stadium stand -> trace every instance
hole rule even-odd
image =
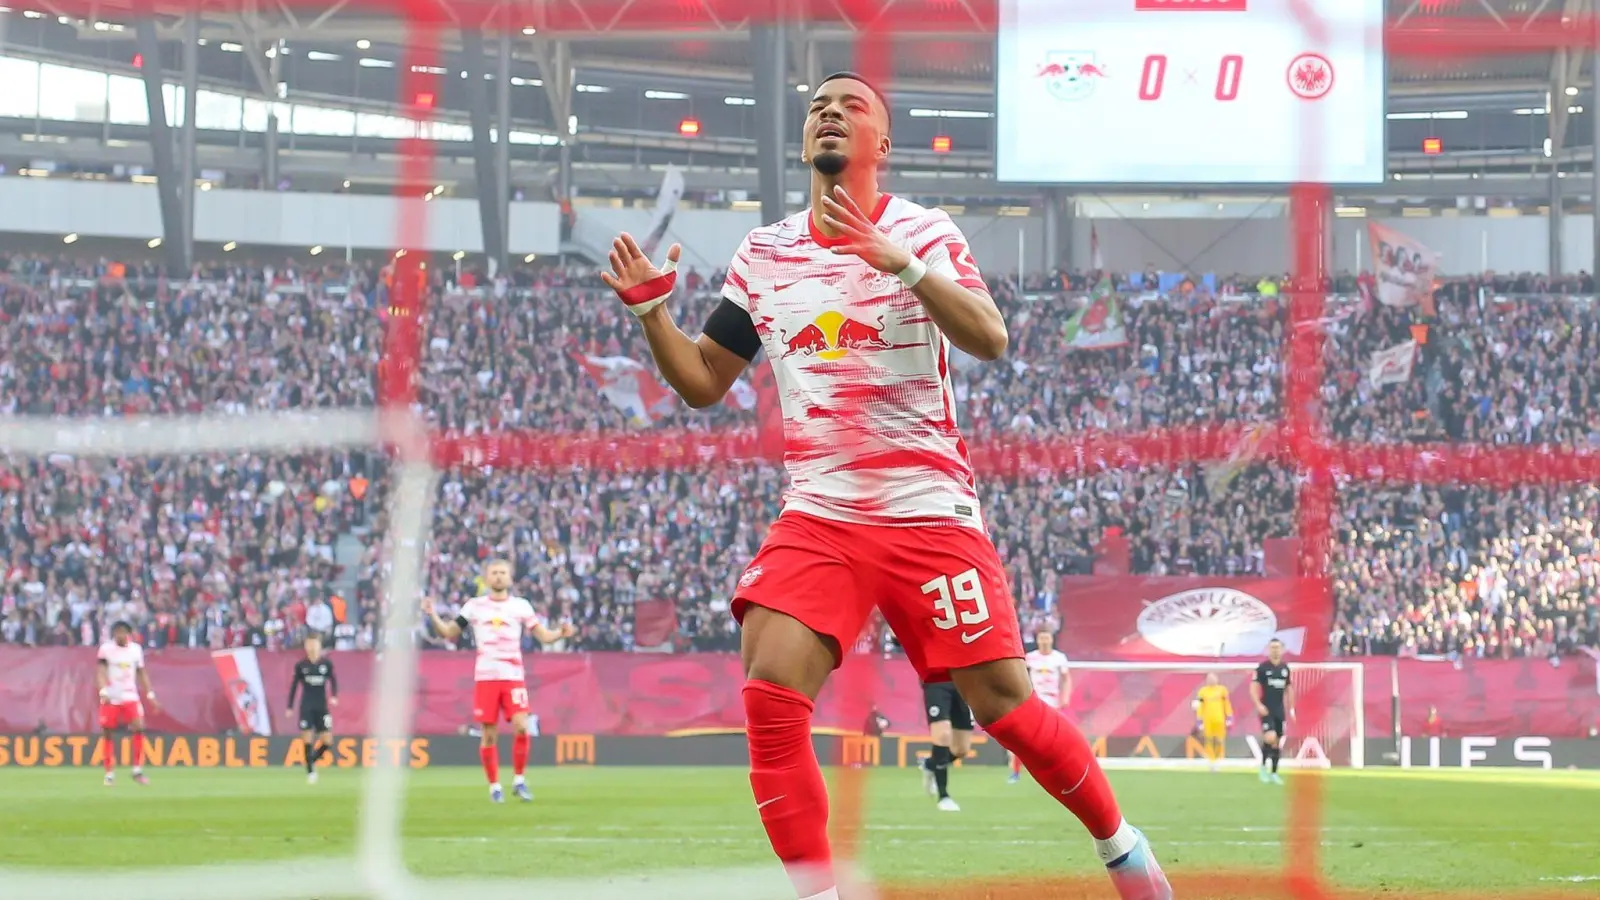
[[[282,646],[317,628],[327,604],[339,647],[373,646],[387,472],[378,456],[312,453],[281,457],[193,457],[110,463],[0,458],[0,642],[92,645],[115,619],[132,620],[149,646]],[[117,282],[105,261],[18,255],[0,259],[0,394],[0,412],[71,416],[360,406],[373,404],[388,292],[378,265],[203,264],[187,285],[167,283],[153,264],[135,265]],[[495,554],[514,557],[524,592],[544,613],[577,621],[582,634],[549,650],[634,650],[638,604],[669,604],[677,630],[653,649],[722,650],[738,646],[726,599],[781,501],[782,472],[768,464],[719,462],[691,471],[448,472],[441,485],[427,589],[445,604],[475,592],[479,563]],[[1600,646],[1600,552],[1595,545],[1596,488],[1390,487],[1346,484],[1338,492],[1332,572],[1338,607],[1335,653],[1546,656]],[[1600,444],[1597,318],[1588,277],[1484,276],[1444,284],[1426,335],[1408,310],[1364,304],[1357,279],[1339,278],[1329,307],[1326,404],[1335,437],[1382,443],[1434,441],[1579,447]],[[973,438],[1259,423],[1281,417],[1286,312],[1277,298],[1244,293],[1263,278],[1220,278],[1218,292],[1144,293],[1124,288],[1129,347],[1076,353],[1061,340],[1061,326],[1083,302],[1086,273],[1056,273],[992,285],[1011,325],[1012,351],[998,365],[957,365],[959,417]],[[1027,633],[1060,625],[1055,603],[1059,575],[1088,570],[1108,529],[1127,536],[1134,574],[1260,574],[1264,540],[1294,534],[1296,479],[1286,468],[1246,459],[1231,467],[1145,463],[1072,479],[1023,475],[982,480],[989,524],[1008,566]],[[587,270],[519,269],[488,290],[461,291],[436,272],[420,383],[430,421],[457,435],[521,428],[583,434],[630,428],[626,415],[600,400],[577,355],[647,357],[641,336]],[[1374,351],[1419,337],[1425,342],[1411,380],[1375,390],[1365,375]],[[755,414],[728,403],[705,411],[674,410],[658,425],[692,430],[753,427]],[[711,308],[721,276],[691,276],[677,317],[693,324]],[[425,632],[425,647],[451,648]]]

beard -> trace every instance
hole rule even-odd
[[[836,177],[846,169],[849,163],[849,158],[839,151],[829,150],[816,154],[811,161],[813,169],[818,173],[826,177]]]

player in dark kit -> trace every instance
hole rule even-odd
[[[1126,821],[1089,742],[1066,716],[1036,696],[1024,660],[1019,623],[1002,561],[986,530],[974,473],[955,418],[957,406],[949,361],[952,346],[984,361],[1002,357],[1010,338],[962,232],[946,213],[880,191],[879,173],[891,154],[889,105],[879,90],[856,74],[838,72],[814,86],[801,138],[801,161],[811,167],[810,208],[749,232],[728,269],[719,304],[696,339],[679,329],[670,309],[682,247],[673,245],[659,269],[626,233],[615,240],[603,278],[638,320],[663,378],[693,408],[717,405],[762,350],[779,391],[788,482],[782,511],[735,587],[729,611],[740,623],[751,790],[762,825],[801,899],[840,900],[829,837],[827,785],[811,740],[815,700],[876,607],[924,682],[953,682],[990,738],[1017,755],[1043,789],[1081,821],[1121,900],[1171,900],[1172,891],[1144,835]]]
[[[317,780],[316,763],[324,755],[331,752],[332,728],[331,707],[337,705],[337,678],[331,660],[322,656],[321,641],[316,635],[305,638],[305,658],[296,663],[288,698],[288,718],[297,720],[305,750],[305,762],[308,783],[315,784]],[[300,699],[298,717],[294,707],[298,692]]]
[[[949,773],[955,759],[964,759],[970,749],[974,722],[971,709],[951,682],[924,683],[924,705],[927,712],[932,749],[930,755],[922,762],[922,772],[925,789],[938,800],[937,807],[940,811],[957,812],[961,809],[948,793]]]
[[[1287,713],[1292,701],[1291,675],[1289,666],[1283,659],[1284,646],[1280,640],[1274,639],[1267,646],[1268,659],[1258,665],[1251,687],[1251,694],[1261,721],[1262,735],[1262,763],[1259,774],[1263,783],[1284,784],[1278,772]]]

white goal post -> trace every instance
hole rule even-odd
[[[1248,690],[1258,662],[1187,660],[1169,662],[1071,661],[1071,710],[1109,768],[1178,768],[1210,766],[1195,732],[1193,701],[1208,674],[1214,674],[1229,691],[1235,717],[1220,766],[1232,768],[1257,766],[1261,751],[1259,720]],[[1282,766],[1302,768],[1365,767],[1364,667],[1354,662],[1292,662],[1291,719],[1286,723]]]

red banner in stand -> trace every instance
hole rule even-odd
[[[527,656],[530,694],[544,733],[658,735],[697,730],[743,729],[740,662],[734,654],[535,654]],[[1447,735],[1581,737],[1600,722],[1600,700],[1594,659],[1568,656],[1557,668],[1545,660],[1474,660],[1458,664],[1399,659],[1403,730],[1421,735],[1430,705],[1438,707]],[[96,731],[95,651],[81,648],[6,648],[0,648],[0,733],[81,733]],[[1192,670],[1182,674],[1140,673],[1131,682],[1124,673],[1077,672],[1071,711],[1093,737],[1181,734],[1193,723],[1189,705],[1198,677]],[[890,719],[892,732],[915,733],[924,729],[920,684],[905,659],[853,655],[818,701],[817,727],[858,730],[873,707]],[[146,661],[163,709],[149,716],[149,727],[156,732],[218,734],[237,727],[229,699],[208,650],[151,651]],[[416,709],[419,734],[454,734],[470,722],[473,655],[430,651],[421,655]],[[339,672],[340,698],[334,725],[343,734],[365,734],[374,687],[372,653],[332,653]],[[1390,735],[1391,659],[1364,659],[1366,727],[1371,738]],[[276,733],[294,727],[283,719],[296,652],[257,654]]]
[[[1070,659],[1119,660],[1157,660],[1186,658],[1259,658],[1272,638],[1282,640],[1294,656],[1321,652],[1326,646],[1326,615],[1318,615],[1320,593],[1315,582],[1294,578],[1214,578],[1118,576],[1064,576],[1059,593],[1062,622],[1061,647]]]

